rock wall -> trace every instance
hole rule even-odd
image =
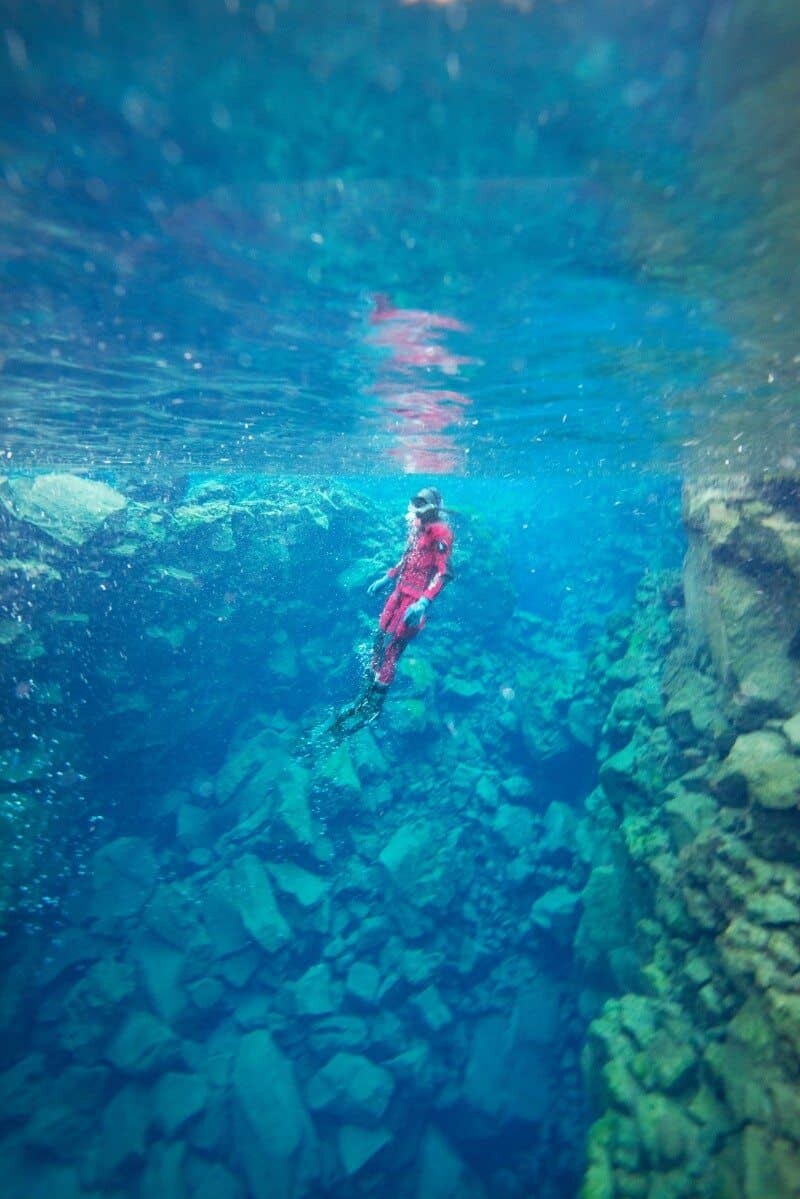
[[[684,575],[685,608],[675,607],[668,653],[647,701],[640,691],[614,703],[627,712],[626,745],[601,763],[601,788],[619,817],[629,863],[644,900],[636,926],[640,977],[592,1023],[583,1057],[587,1083],[602,1114],[591,1129],[583,1199],[700,1199],[790,1199],[800,1188],[800,998],[800,667],[797,632],[800,622],[800,490],[796,479],[784,478],[765,484],[694,485],[686,489],[685,514],[690,540]]]

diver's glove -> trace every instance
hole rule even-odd
[[[427,611],[430,601],[427,597],[422,597],[413,604],[405,612],[404,623],[411,628],[417,628],[420,624]]]
[[[374,596],[382,591],[388,584],[392,582],[391,576],[387,572],[368,586],[367,593],[370,596]]]

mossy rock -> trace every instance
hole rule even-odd
[[[781,810],[797,807],[800,802],[800,757],[792,753],[786,740],[780,733],[769,730],[761,730],[740,735],[716,775],[715,785],[722,798],[730,803],[743,803],[749,800],[765,808]]]
[[[654,1168],[661,1170],[670,1169],[685,1161],[690,1152],[696,1136],[692,1123],[684,1113],[682,1107],[661,1094],[653,1093],[641,1097],[635,1107],[635,1119],[647,1157]]]

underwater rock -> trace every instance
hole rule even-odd
[[[159,1072],[176,1063],[180,1057],[180,1047],[169,1028],[147,1011],[130,1013],[108,1048],[106,1054],[108,1061],[123,1073],[138,1076]]]
[[[45,987],[50,985],[77,966],[84,965],[97,961],[103,955],[103,942],[79,928],[67,928],[58,936],[37,975],[38,985]]]
[[[318,963],[308,969],[305,973],[293,986],[295,1009],[298,1015],[314,1017],[331,1014],[336,1008],[332,990],[332,979],[330,967],[325,963]]]
[[[278,907],[265,867],[258,858],[251,854],[245,854],[235,861],[228,872],[230,883],[230,893],[244,927],[254,939],[268,953],[274,953],[293,938],[292,930]]]
[[[167,1072],[159,1078],[154,1089],[153,1100],[154,1123],[167,1138],[173,1137],[204,1109],[208,1096],[208,1083],[201,1076],[182,1072]]]
[[[534,925],[545,930],[562,942],[570,941],[579,917],[579,908],[581,904],[581,895],[565,886],[560,885],[546,892],[535,901],[531,909],[531,919]]]
[[[187,1008],[187,994],[184,974],[187,957],[199,947],[198,938],[187,936],[185,944],[180,950],[151,933],[146,928],[138,932],[132,945],[132,954],[135,959],[140,980],[157,1015],[170,1026],[177,1024]]]
[[[690,1154],[697,1135],[696,1128],[677,1103],[658,1093],[652,1093],[638,1097],[634,1111],[636,1124],[649,1164],[657,1170],[667,1170],[684,1161]]]
[[[308,1033],[308,1043],[312,1051],[320,1057],[339,1051],[355,1051],[367,1048],[371,1041],[370,1028],[365,1019],[355,1015],[335,1014],[323,1019],[316,1020]]]
[[[94,856],[92,862],[93,870],[92,879],[94,891],[93,913],[98,924],[104,926],[113,925],[116,920],[134,915],[140,911],[152,894],[158,874],[158,864],[148,843],[141,838],[133,837],[122,837],[102,847]]]
[[[378,1066],[362,1055],[341,1052],[334,1055],[311,1079],[307,1088],[307,1100],[311,1110],[328,1113],[344,1121],[377,1124],[385,1113],[394,1092],[394,1078],[388,1071]]]
[[[718,678],[733,692],[732,714],[740,727],[751,728],[770,716],[789,716],[800,707],[800,665],[792,648],[800,625],[800,563],[798,525],[788,512],[768,503],[764,489],[757,496],[745,486],[737,493],[702,484],[685,488],[684,515],[690,539],[684,570],[687,625],[695,647],[709,647]]]
[[[267,862],[267,868],[279,891],[291,897],[302,909],[311,909],[317,907],[324,899],[328,893],[330,885],[326,880],[292,863]]]
[[[338,1129],[337,1140],[339,1157],[345,1176],[349,1178],[356,1174],[384,1148],[393,1139],[390,1131],[384,1128],[364,1128],[357,1125],[345,1124]]]
[[[33,1112],[38,1104],[40,1092],[37,1083],[44,1078],[45,1064],[43,1054],[31,1053],[19,1060],[10,1068],[0,1073],[0,1110],[2,1123],[27,1119]]]
[[[261,807],[285,769],[291,766],[291,759],[281,738],[275,730],[269,727],[256,735],[235,743],[231,749],[215,779],[215,791],[220,804],[234,803],[241,815],[245,816]]]
[[[672,795],[664,804],[664,813],[670,829],[673,845],[678,851],[695,841],[701,832],[711,827],[718,816],[718,807],[716,802],[709,796],[699,792],[690,792],[685,790],[677,783],[667,789]]]
[[[299,1199],[310,1192],[319,1172],[318,1149],[313,1127],[301,1099],[292,1067],[266,1031],[256,1030],[243,1036],[238,1043],[232,1077],[235,1138],[238,1158],[243,1164],[253,1199]]]
[[[98,1111],[102,1109],[110,1073],[107,1068],[97,1067],[89,1068],[71,1067],[50,1081],[43,1095],[40,1091],[32,1118],[24,1129],[23,1138],[29,1149],[45,1157],[54,1157],[66,1162],[75,1161],[77,1148],[95,1131]]]
[[[147,1156],[140,1183],[142,1194],[170,1196],[170,1199],[186,1199],[187,1194],[183,1176],[186,1153],[186,1144],[182,1141],[174,1141],[170,1143],[155,1141],[148,1146]]]
[[[575,952],[588,971],[607,974],[609,953],[621,946],[630,945],[632,933],[630,900],[632,880],[626,869],[621,866],[596,866],[591,872],[582,893],[583,905],[581,919],[575,937]]]
[[[458,1096],[459,1106],[465,1108],[464,1121],[479,1135],[486,1135],[487,1129],[498,1121],[536,1122],[542,1118],[552,1098],[547,1056],[539,1045],[522,1046],[515,1044],[514,1031],[504,1016],[490,1015],[478,1020],[475,1025],[461,1089]]]
[[[439,1033],[453,1021],[453,1013],[443,1000],[436,986],[430,985],[411,999],[411,1005],[418,1013],[427,1029],[434,1034]]]
[[[461,834],[459,828],[446,830],[428,820],[418,820],[402,825],[379,854],[379,861],[396,889],[408,903],[416,907],[442,909],[448,906],[458,892],[464,889],[468,879],[460,869],[457,856]],[[437,845],[437,854],[430,854],[431,845]]]
[[[190,1199],[247,1199],[241,1183],[229,1170],[218,1162],[210,1162],[205,1159],[199,1159],[194,1167],[192,1162],[187,1163],[186,1173],[190,1181]],[[172,1192],[161,1192],[165,1199],[172,1199]]]
[[[493,822],[493,827],[511,851],[518,850],[532,843],[534,839],[534,820],[531,811],[518,805],[504,803],[498,807]]]
[[[0,503],[14,518],[35,526],[67,547],[81,547],[102,527],[109,517],[125,508],[127,501],[125,497],[106,484],[69,474],[48,474],[27,478],[22,476],[0,480]]]
[[[567,805],[558,801],[554,801],[548,805],[543,818],[543,827],[538,842],[541,853],[547,856],[572,855],[575,848],[575,840],[578,822],[574,810]]]
[[[800,754],[800,711],[790,719],[785,722],[782,726],[782,731],[790,747],[794,753]]]
[[[419,1174],[415,1199],[486,1199],[486,1191],[476,1176],[452,1145],[438,1129],[431,1125],[424,1132],[419,1152]]]
[[[345,981],[345,988],[346,994],[359,1003],[367,1007],[374,1007],[378,1005],[381,982],[380,972],[373,966],[366,962],[354,962],[349,969]]]
[[[93,1155],[84,1167],[91,1181],[108,1188],[120,1181],[126,1172],[140,1165],[144,1161],[152,1119],[149,1091],[143,1085],[127,1085],[114,1094],[103,1111],[101,1135],[96,1139]]]
[[[187,851],[206,846],[213,840],[211,833],[213,821],[212,814],[205,808],[187,802],[180,805],[177,813],[176,830],[176,836],[179,842]]]
[[[800,802],[800,757],[791,753],[787,741],[780,733],[766,730],[742,734],[738,737],[715,777],[716,790],[727,803],[743,803],[750,800],[767,809],[785,809],[797,807]]]
[[[133,971],[129,963],[103,958],[88,969],[85,975],[72,987],[63,1000],[58,1028],[59,1039],[64,1048],[81,1058],[93,1059],[102,1043],[106,1040],[120,1020],[126,1003],[134,991]]]
[[[728,727],[720,708],[719,688],[715,681],[694,668],[691,662],[687,647],[681,646],[680,651],[672,651],[665,668],[662,685],[666,700],[664,707],[664,717],[672,735],[680,745],[694,748],[705,743],[718,742],[728,734]]]
[[[344,741],[322,759],[314,773],[315,782],[326,790],[326,794],[336,796],[343,804],[358,803],[362,792],[361,784],[352,759],[348,742]]]
[[[482,680],[466,678],[451,673],[446,674],[442,687],[442,695],[449,699],[455,699],[467,702],[483,697],[485,690],[485,685]]]

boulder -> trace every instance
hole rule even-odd
[[[550,856],[567,855],[571,857],[574,853],[577,825],[577,819],[574,810],[564,803],[556,801],[549,803],[544,815],[542,832],[539,841],[539,847],[542,853]]]
[[[308,1193],[319,1172],[318,1149],[312,1125],[302,1102],[291,1065],[265,1030],[257,1030],[244,1035],[239,1042],[233,1069],[232,1096],[237,1156],[243,1166],[252,1199],[298,1199]]]
[[[534,924],[548,932],[558,940],[564,942],[570,941],[579,917],[579,910],[581,902],[581,895],[565,886],[559,885],[540,896],[533,904],[531,910],[531,919]]]
[[[267,867],[276,887],[283,893],[295,900],[300,907],[308,909],[313,908],[320,904],[329,891],[329,883],[318,876],[292,863],[267,862]]]
[[[362,1055],[341,1052],[336,1054],[310,1080],[307,1090],[308,1104],[312,1110],[330,1114],[341,1120],[376,1126],[385,1113],[394,1092],[394,1080],[391,1074]]]
[[[226,956],[246,947],[253,941],[269,954],[275,953],[292,939],[292,930],[278,907],[266,868],[255,854],[245,854],[235,860],[231,867],[220,872],[210,884],[206,893],[203,913],[210,938],[220,956]]]
[[[190,1180],[190,1199],[246,1199],[242,1184],[228,1169],[219,1163],[199,1157],[196,1161],[191,1162],[187,1170]],[[162,1199],[173,1199],[167,1193]]]
[[[461,893],[468,886],[469,878],[464,876],[466,865],[458,862],[459,829],[447,829],[427,820],[418,820],[402,825],[379,854],[378,860],[397,891],[410,904],[416,907],[441,909],[447,907],[457,893]],[[435,844],[437,853],[430,853]]]
[[[134,990],[133,972],[129,964],[104,957],[92,966],[67,994],[61,1007],[58,1034],[62,1046],[79,1058],[95,1059],[101,1047],[118,1023]]]
[[[124,1074],[139,1076],[158,1072],[174,1064],[179,1058],[179,1046],[169,1028],[147,1011],[130,1013],[107,1049],[107,1057],[109,1062]]]
[[[448,1025],[452,1023],[453,1017],[452,1013],[435,986],[429,986],[411,999],[411,1005],[418,1013],[427,1029],[433,1033],[438,1033]]]
[[[492,826],[513,852],[519,850],[532,843],[534,838],[534,821],[531,812],[526,808],[518,805],[503,803],[497,809]]]
[[[541,991],[533,987],[519,993],[511,1016],[491,1014],[480,1018],[475,1024],[458,1104],[466,1126],[479,1135],[485,1135],[500,1122],[535,1123],[543,1119],[551,1104],[558,1079],[558,1061],[554,1050],[558,1023],[558,1000],[550,984],[541,979]]]
[[[147,842],[137,837],[121,837],[101,848],[92,859],[92,882],[94,893],[92,912],[99,924],[106,925],[120,919],[135,915],[141,910],[153,892],[158,874],[158,864]]]
[[[67,473],[52,473],[31,478],[25,477],[7,478],[0,489],[0,504],[14,517],[38,528],[65,546],[80,547],[97,533],[112,515],[123,510],[127,503],[126,497],[105,483],[91,480]]]
[[[349,1178],[356,1174],[388,1144],[392,1141],[392,1133],[384,1127],[366,1128],[357,1125],[345,1124],[338,1129],[337,1140],[339,1157],[345,1176]]]
[[[797,522],[789,512],[772,507],[767,496],[725,494],[721,489],[697,486],[686,489],[684,513],[689,533],[689,549],[683,566],[687,625],[695,646],[710,650],[717,676],[736,696],[736,719],[739,727],[752,728],[770,716],[790,716],[800,706],[800,670],[792,648],[800,622],[800,600]]]
[[[295,1009],[298,1015],[315,1017],[332,1013],[336,1009],[331,988],[331,972],[327,963],[318,963],[308,969],[305,973],[293,986]]]
[[[419,1172],[415,1199],[486,1199],[486,1192],[477,1177],[451,1144],[440,1131],[433,1126],[428,1126],[423,1136],[419,1154]]]
[[[782,727],[782,731],[793,753],[800,754],[800,712],[799,712],[783,723]]]
[[[166,1137],[171,1138],[175,1136],[193,1119],[201,1113],[207,1101],[209,1090],[207,1081],[199,1075],[182,1072],[167,1072],[160,1077],[154,1089],[153,1098],[153,1115],[154,1123]]]
[[[785,809],[797,807],[800,802],[800,757],[792,753],[786,740],[780,733],[769,730],[760,730],[739,736],[717,772],[715,784],[720,796],[729,803],[743,803],[749,800],[769,809]]]
[[[100,1183],[108,1187],[121,1180],[126,1171],[139,1166],[144,1160],[152,1117],[149,1095],[145,1087],[138,1084],[125,1086],[113,1096],[103,1110],[101,1132],[95,1143],[95,1159],[90,1169]]]
[[[32,1118],[25,1127],[23,1137],[26,1146],[39,1155],[68,1162],[75,1160],[77,1146],[87,1141],[97,1130],[97,1113],[102,1110],[111,1073],[104,1067],[72,1067],[48,1080],[47,1087],[38,1093]]]
[[[365,962],[354,962],[349,969],[345,982],[345,989],[347,994],[359,1003],[367,1007],[375,1007],[378,1003],[381,984],[381,975],[375,966]]]

